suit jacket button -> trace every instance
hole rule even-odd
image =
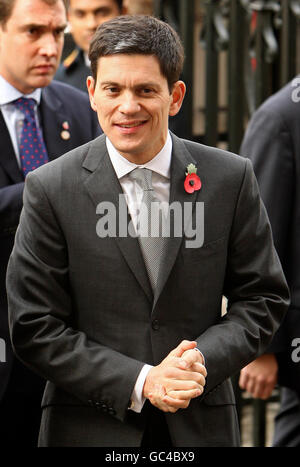
[[[109,407],[108,412],[110,415],[115,415],[116,413],[116,411],[111,407]]]
[[[157,319],[156,319],[152,321],[152,329],[155,330],[159,330],[159,323]]]

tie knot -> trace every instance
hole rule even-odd
[[[152,189],[152,172],[150,169],[142,168],[135,168],[130,174],[130,178],[136,181],[141,187],[143,191],[153,190]]]
[[[31,114],[34,112],[35,100],[31,98],[26,98],[22,97],[18,99],[12,102],[23,114]]]

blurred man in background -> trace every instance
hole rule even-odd
[[[55,79],[64,82],[87,92],[86,79],[90,74],[90,63],[88,57],[89,44],[98,26],[102,23],[126,12],[126,10],[123,4],[123,0],[69,0],[68,21],[70,26],[70,30],[75,47],[69,55],[65,59],[58,69]]]
[[[277,383],[281,386],[281,399],[280,410],[275,421],[275,432],[273,446],[278,446],[300,447],[300,364],[299,359],[300,313],[300,224],[299,220],[300,206],[300,100],[299,96],[300,84],[300,76],[298,76],[279,91],[265,101],[253,115],[246,132],[241,149],[241,154],[251,159],[258,181],[262,197],[268,212],[273,232],[274,240],[291,292],[291,304],[286,317],[267,352],[249,364],[241,371],[240,386],[256,398],[268,399]]]

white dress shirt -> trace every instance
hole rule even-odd
[[[22,129],[24,118],[24,114],[11,102],[21,97],[32,98],[36,101],[35,110],[35,117],[38,126],[42,132],[39,122],[37,108],[41,99],[41,88],[35,90],[30,94],[24,95],[9,83],[0,75],[0,108],[9,132],[19,167],[21,167],[21,164],[19,154],[19,140],[21,136]]]
[[[135,183],[133,183],[128,174],[138,167],[143,167],[152,171],[152,186],[158,200],[161,202],[169,203],[170,187],[171,155],[172,157],[172,141],[169,131],[166,142],[160,152],[150,161],[143,165],[139,165],[132,163],[125,158],[117,151],[108,138],[106,138],[106,143],[109,156],[126,198],[129,212],[132,218],[132,222],[136,227],[136,215],[138,207],[142,200],[143,190]],[[152,367],[149,365],[144,365],[137,379],[131,398],[132,403],[130,409],[139,413],[142,409],[145,399],[143,396],[143,388],[146,377],[149,371]]]

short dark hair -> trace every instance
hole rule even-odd
[[[162,74],[167,78],[170,93],[174,84],[180,77],[182,71],[184,59],[184,50],[180,38],[174,29],[166,23],[152,16],[142,15],[123,15],[115,18],[102,24],[98,28],[90,44],[89,56],[91,63],[91,69],[93,77],[96,82],[97,76],[98,60],[103,56],[119,54],[132,54],[151,55],[157,57]]]
[[[9,19],[11,17],[16,0],[1,0],[0,3],[0,25],[5,25]],[[51,5],[51,4],[55,4],[55,3],[60,0],[41,0]],[[69,0],[62,0],[66,8],[67,9],[69,5]]]

